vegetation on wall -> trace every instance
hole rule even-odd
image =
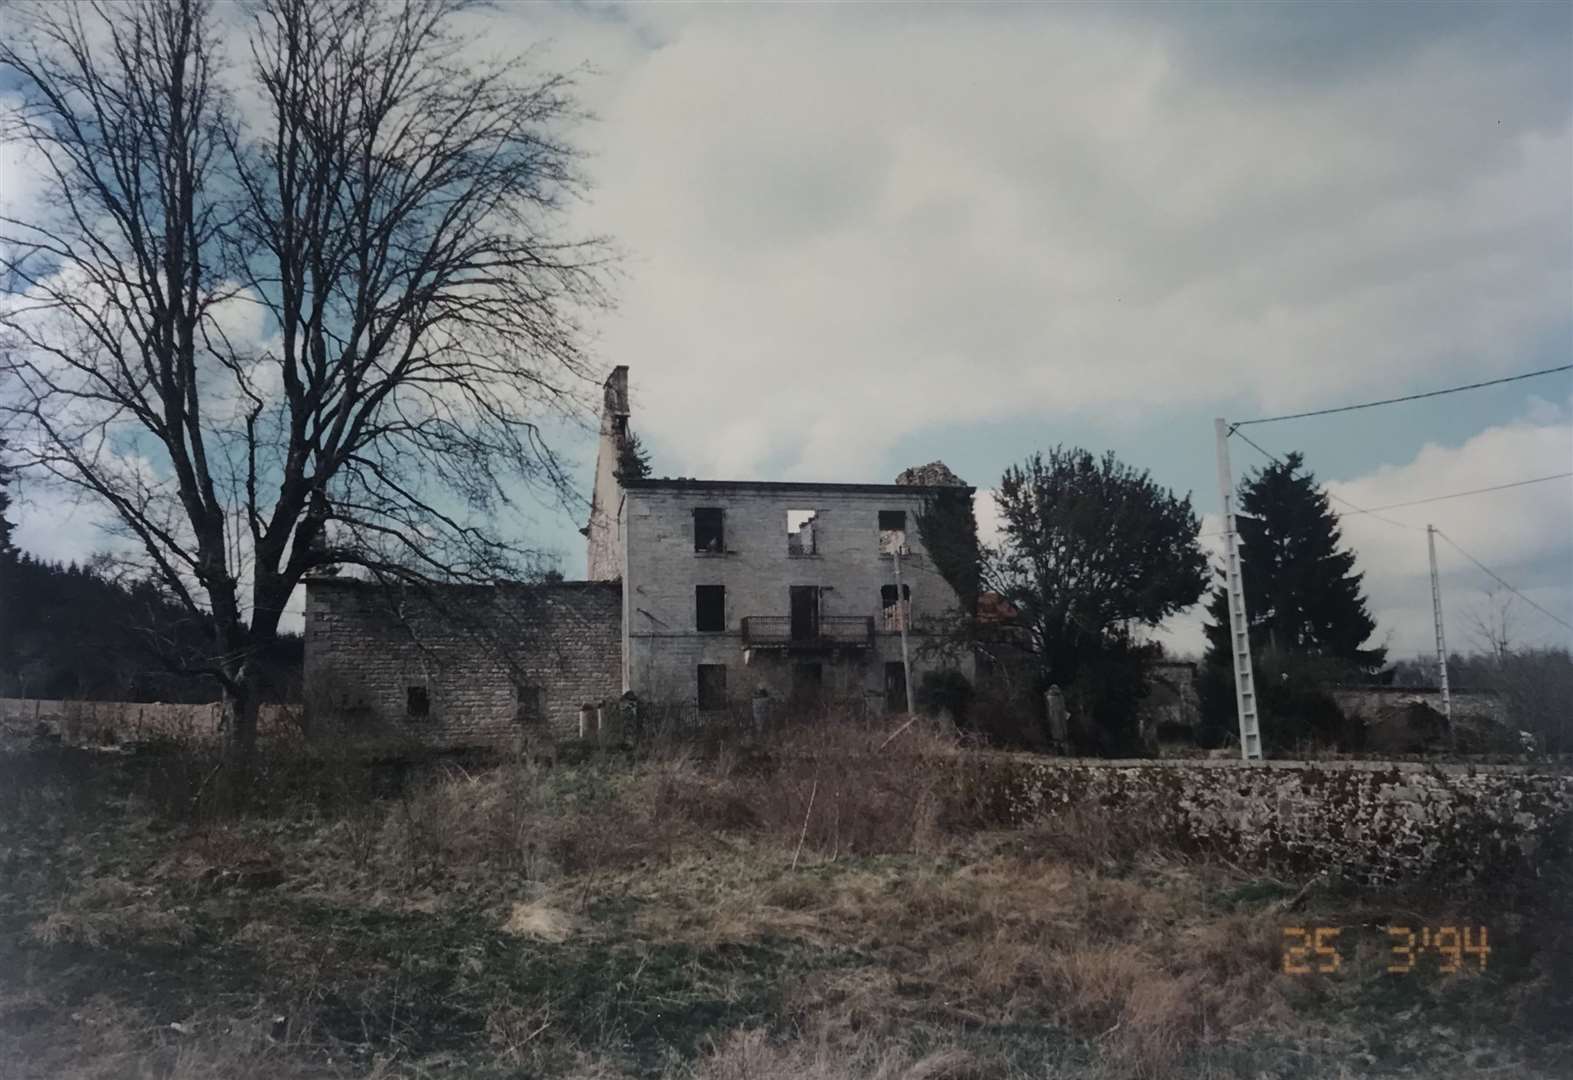
[[[924,548],[936,569],[957,595],[963,612],[970,615],[976,610],[981,572],[980,546],[971,490],[963,487],[937,492],[926,498],[917,515],[918,533]]]
[[[636,433],[630,432],[620,446],[615,474],[616,478],[620,481],[644,479],[651,475],[652,468],[649,455]]]

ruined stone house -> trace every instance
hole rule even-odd
[[[835,701],[891,711],[906,710],[899,630],[907,624],[915,683],[941,664],[972,674],[970,656],[946,657],[922,647],[930,629],[963,603],[925,548],[917,519],[932,497],[973,492],[937,463],[903,474],[898,484],[824,484],[621,476],[631,432],[626,366],[607,379],[590,516],[586,526],[588,580],[445,590],[427,597],[399,597],[364,582],[317,577],[306,584],[306,722],[314,729],[403,734],[455,742],[492,741],[533,729],[564,735],[576,730],[581,705],[613,702],[630,691],[648,708],[677,708],[693,715],[743,710],[761,688],[785,709]]]

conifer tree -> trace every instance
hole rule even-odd
[[[1376,627],[1361,587],[1363,575],[1355,570],[1356,553],[1344,546],[1336,515],[1312,473],[1303,468],[1303,456],[1298,451],[1242,479],[1238,492],[1237,528],[1249,611],[1249,630],[1264,718],[1264,734],[1279,745],[1335,719],[1319,691],[1327,682],[1371,678],[1385,661],[1386,649],[1367,645]],[[1227,596],[1220,583],[1209,600],[1202,704],[1211,728],[1230,731],[1234,721],[1233,677],[1230,657]]]

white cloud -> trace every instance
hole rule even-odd
[[[1369,510],[1566,472],[1573,468],[1573,409],[1534,398],[1522,419],[1483,431],[1453,446],[1427,444],[1407,463],[1384,466],[1357,478],[1327,481],[1346,547],[1354,549],[1377,630],[1372,643],[1388,645],[1391,660],[1434,651],[1426,525],[1433,525],[1531,599],[1563,619],[1573,622],[1573,477],[1361,515],[1353,507]],[[1506,591],[1443,539],[1436,543],[1449,650],[1466,652],[1479,647],[1474,623],[1488,609],[1487,593],[1495,589],[1506,600]],[[1167,621],[1154,635],[1172,654],[1201,654],[1205,649],[1205,602]],[[1520,600],[1511,601],[1517,641],[1525,644],[1573,645],[1573,635]],[[992,491],[980,490],[974,499],[981,540],[990,544],[998,539],[999,513]],[[1213,513],[1201,514],[1201,542],[1216,566],[1222,560],[1221,517]],[[1249,565],[1245,569],[1248,601],[1251,585]]]
[[[1098,408],[1142,409],[1215,399],[1232,387],[1272,409],[1402,381],[1520,367],[1523,346],[1566,324],[1573,205],[1565,175],[1573,144],[1565,105],[1547,122],[1522,107],[1537,85],[1512,56],[1443,36],[1347,79],[1303,87],[1295,94],[1245,94],[1187,56],[1177,35],[1135,19],[1083,19],[1075,9],[1014,9],[988,17],[931,8],[896,21],[827,10],[703,15],[667,28],[663,47],[622,60],[593,135],[599,191],[588,217],[634,251],[621,312],[602,336],[607,359],[632,364],[641,422],[675,472],[748,476],[768,467],[790,477],[857,478],[898,438],[933,424]]]
[[[1536,35],[1523,10],[1475,25],[1464,9],[1393,18],[1379,33],[1333,32],[1356,8],[1197,9],[762,7],[519,5],[475,13],[484,51],[498,56],[546,36],[545,64],[594,66],[581,85],[599,120],[579,131],[597,187],[577,224],[612,235],[629,253],[618,314],[596,328],[603,362],[632,365],[637,423],[665,472],[863,481],[893,444],[934,425],[1097,414],[1136,425],[1156,411],[1240,399],[1274,412],[1370,397],[1398,386],[1437,386],[1523,369],[1525,354],[1569,329],[1567,298],[1573,290],[1573,127],[1566,92],[1565,26]],[[1478,556],[1566,615],[1567,487],[1554,484],[1390,514],[1417,525],[1431,519]],[[1514,479],[1570,455],[1566,409],[1540,401],[1519,422],[1335,485],[1340,495],[1369,506]],[[1423,535],[1350,518],[1378,619],[1400,653],[1429,641]],[[0,147],[0,195],[10,206],[37,196]],[[1448,564],[1449,611],[1464,605],[1482,576]],[[76,551],[86,534],[63,517],[42,551]],[[1174,622],[1176,648],[1200,647],[1195,615]],[[983,492],[977,508],[985,533],[998,516]],[[260,335],[236,309],[238,332]]]
[[[1425,524],[1433,524],[1466,551],[1560,618],[1573,622],[1573,479],[1563,478],[1532,485],[1380,513],[1343,517],[1344,538],[1357,550],[1380,632],[1391,631],[1394,656],[1433,650]],[[1566,410],[1550,415],[1542,401],[1518,422],[1487,429],[1456,446],[1425,445],[1412,461],[1329,486],[1329,491],[1360,507],[1370,508],[1565,472],[1573,465],[1573,414]],[[1498,586],[1447,542],[1438,540],[1437,551],[1450,649],[1469,649],[1469,617],[1482,604],[1485,591]],[[1519,602],[1517,610],[1525,643],[1573,645],[1573,634]]]
[[[1519,421],[1487,429],[1454,446],[1427,444],[1407,463],[1382,467],[1367,475],[1326,484],[1338,513],[1345,545],[1354,549],[1377,630],[1372,642],[1387,645],[1391,659],[1435,652],[1425,525],[1432,524],[1530,598],[1564,620],[1573,621],[1573,477],[1460,498],[1366,514],[1354,513],[1351,506],[1372,509],[1568,471],[1573,462],[1573,412],[1538,400]],[[1485,610],[1486,592],[1500,587],[1458,551],[1440,539],[1437,544],[1448,646],[1454,652],[1479,647],[1471,634],[1475,615]],[[1573,635],[1521,601],[1514,601],[1515,624],[1521,644],[1573,645]],[[1168,622],[1158,636],[1173,652],[1203,652],[1204,611],[1201,606]],[[1222,526],[1216,514],[1203,518],[1202,534],[1216,533]],[[1219,538],[1204,538],[1215,559],[1221,557]],[[1248,601],[1252,584],[1248,565],[1245,572]]]

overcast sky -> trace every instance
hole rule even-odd
[[[626,254],[615,313],[599,322],[595,353],[605,366],[630,365],[637,429],[664,475],[886,482],[905,466],[940,459],[985,491],[1008,464],[1058,441],[1113,451],[1217,514],[1212,417],[1253,418],[1473,382],[1573,360],[1573,8],[1568,5],[744,6],[506,4],[478,17],[489,50],[513,51],[547,39],[541,61],[589,66],[582,93],[599,118],[578,132],[595,190],[576,214],[581,228],[614,236]],[[1573,380],[1565,374],[1425,402],[1247,429],[1273,453],[1297,448],[1331,489],[1360,506],[1378,506],[1573,469]],[[1383,638],[1399,656],[1430,647],[1424,524],[1431,522],[1543,606],[1573,622],[1573,482],[1564,480],[1345,521]],[[103,544],[87,513],[24,510],[18,541],[36,553],[77,558]],[[1441,545],[1451,645],[1465,648],[1489,578]],[[579,521],[542,511],[533,528],[573,576],[584,570]],[[1513,627],[1525,643],[1568,642],[1568,631],[1519,603]],[[1168,640],[1181,651],[1200,648],[1199,614],[1175,621]],[[589,485],[593,439],[566,445]],[[1264,460],[1236,441],[1236,473]]]

